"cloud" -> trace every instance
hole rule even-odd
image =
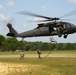
[[[5,35],[7,34],[8,30],[6,26],[7,22],[8,22],[10,17],[0,13],[0,34]]]
[[[6,22],[7,21],[9,17],[2,14],[0,14],[0,22]]]
[[[15,4],[13,1],[8,1],[8,6],[13,7]]]
[[[76,3],[76,0],[69,0],[70,2],[75,3]]]
[[[0,22],[3,23],[7,23],[12,22],[13,18],[11,17],[0,13]]]
[[[47,4],[45,4],[40,7],[44,10],[45,10],[50,6]]]
[[[6,36],[6,35],[8,32],[8,27],[7,29],[6,24],[1,23],[0,26],[0,34]]]
[[[5,15],[1,14],[0,15],[0,21],[5,21],[7,19]]]
[[[4,36],[8,33],[8,29],[6,25],[8,24],[6,23],[11,23],[13,19],[14,18],[9,17],[11,16],[5,15],[0,13],[0,34],[4,35]]]
[[[47,9],[47,6],[43,5],[40,7],[43,9]]]
[[[0,6],[0,10],[4,10],[4,8],[1,4]]]

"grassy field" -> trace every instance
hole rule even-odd
[[[15,52],[13,55],[11,52],[0,52],[0,75],[76,75],[76,51],[55,51],[51,52],[51,54],[46,58],[43,57],[45,56],[50,52],[46,51],[48,52],[42,52],[42,59],[38,59],[37,56],[36,52],[25,52],[25,58],[22,60],[19,59],[19,52]],[[31,56],[32,55],[34,56]],[[57,56],[54,56],[55,55]]]

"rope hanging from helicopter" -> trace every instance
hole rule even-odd
[[[48,57],[51,53],[53,51],[50,51],[44,58]]]
[[[53,37],[51,38],[50,36],[50,42],[56,44],[57,44],[57,42]],[[50,51],[44,58],[48,57],[50,55],[53,50],[50,50]]]

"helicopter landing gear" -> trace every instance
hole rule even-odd
[[[21,42],[23,42],[24,38],[22,38]]]
[[[61,37],[63,35],[59,33],[58,32],[58,37]]]
[[[64,34],[64,38],[66,39],[67,38],[67,34]]]

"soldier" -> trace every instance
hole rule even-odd
[[[57,27],[58,36],[61,37],[63,33],[64,28],[61,26],[59,27]]]
[[[41,55],[40,57],[41,54],[41,51],[37,50],[38,58],[41,59]]]
[[[24,59],[24,51],[21,51],[20,56],[20,60]]]

